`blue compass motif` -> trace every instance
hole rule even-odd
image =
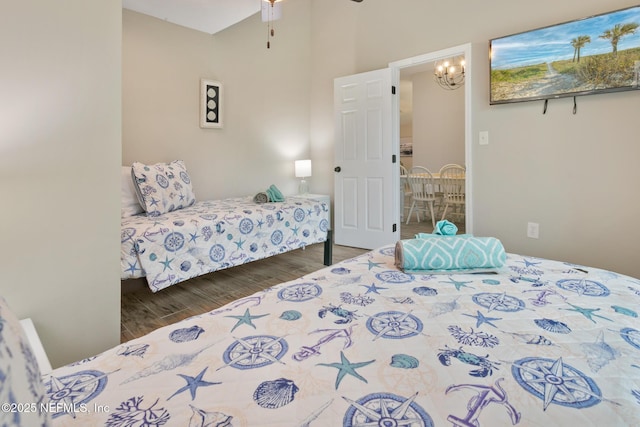
[[[288,344],[283,338],[279,337],[263,335],[257,336],[250,336],[238,339],[226,349],[223,355],[223,360],[226,366],[231,366],[240,370],[259,368],[279,361],[288,350]]]
[[[160,187],[164,188],[164,189],[168,188],[169,184],[169,181],[167,177],[161,174],[156,174],[156,181]]]
[[[296,208],[293,215],[295,221],[299,222],[303,221],[305,217],[305,213],[303,209],[299,208]]]
[[[555,284],[562,289],[576,293],[579,295],[583,295],[597,297],[607,297],[610,293],[609,289],[601,283],[590,280],[582,279],[577,279],[566,279],[560,280]]]
[[[600,389],[592,379],[573,367],[563,363],[562,358],[556,360],[544,358],[530,357],[513,362],[512,373],[517,382],[527,391],[542,400],[544,404],[544,411],[552,403],[563,406],[579,409],[590,407],[602,402],[602,395]]]
[[[209,255],[210,259],[215,262],[221,262],[225,257],[225,251],[224,247],[220,244],[215,244],[210,248]]]
[[[396,270],[389,270],[376,274],[376,277],[380,280],[387,283],[396,284],[408,283],[412,282],[416,279],[413,275],[404,273]]]
[[[386,256],[395,256],[395,247],[391,246],[389,247],[383,248],[379,250],[379,253]]]
[[[244,218],[240,221],[239,225],[239,229],[241,233],[246,235],[247,234],[251,233],[253,231],[254,225],[252,220],[248,218]]]
[[[640,350],[640,331],[632,328],[623,328],[620,332],[621,337],[629,344],[635,348]]]
[[[417,317],[410,314],[397,311],[389,311],[387,312],[382,312],[372,316],[367,320],[366,327],[375,335],[374,340],[378,338],[397,339],[409,338],[417,335],[421,333],[423,329],[423,324]]]
[[[343,421],[343,427],[356,427],[375,426],[384,427],[388,426],[419,427],[434,427],[433,421],[429,414],[419,405],[415,401],[417,393],[408,398],[389,393],[374,393],[364,396],[356,401],[343,397],[351,405],[346,412]]]
[[[507,312],[515,312],[525,309],[525,302],[513,296],[506,295],[506,293],[480,293],[472,296],[472,300],[477,304],[491,311],[493,310]]]
[[[322,289],[319,285],[312,283],[300,283],[285,287],[278,292],[278,297],[280,300],[294,302],[302,302],[310,300],[317,297],[322,293]]]
[[[190,178],[187,172],[185,171],[180,171],[179,175],[182,181],[186,184],[190,184]]]
[[[164,246],[167,251],[171,252],[175,252],[179,250],[184,246],[185,240],[184,235],[178,232],[172,232],[166,236],[164,242]]]
[[[75,414],[72,410],[72,408],[85,404],[93,399],[103,391],[107,382],[107,374],[94,370],[87,370],[60,377],[56,377],[52,376],[50,381],[47,385],[47,393],[51,403],[55,405],[59,402],[61,407],[66,409],[61,412],[57,412],[51,416],[55,418],[67,413],[75,419]],[[66,412],[67,407],[71,412]]]
[[[271,243],[276,246],[281,244],[283,240],[284,237],[282,231],[278,230],[274,230],[271,236]]]

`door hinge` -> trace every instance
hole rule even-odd
[[[392,231],[395,232],[397,231],[397,224],[394,223],[392,227]]]
[[[392,85],[392,94],[395,95],[396,93],[396,87]]]
[[[394,153],[392,156],[392,163],[395,164],[397,160],[396,157],[396,156]]]

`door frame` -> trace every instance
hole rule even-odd
[[[464,125],[465,129],[465,164],[466,168],[465,191],[465,232],[473,235],[473,202],[472,185],[473,181],[472,148],[473,144],[471,96],[472,92],[472,43],[465,44],[389,63],[391,71],[391,81],[393,86],[399,89],[400,81],[400,73],[402,69],[426,65],[441,60],[456,56],[465,55],[465,81],[464,85],[465,113]],[[392,142],[399,151],[400,137],[400,102],[399,95],[392,97]],[[399,205],[399,197],[394,197],[396,208],[394,214],[401,228],[400,214],[403,207]],[[393,186],[399,191],[400,185],[399,168],[394,168],[393,179]]]

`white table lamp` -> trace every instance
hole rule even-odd
[[[297,178],[301,178],[299,186],[299,194],[307,194],[309,191],[308,184],[305,178],[312,176],[312,167],[311,160],[295,160],[295,175]]]

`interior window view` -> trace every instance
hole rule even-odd
[[[414,0],[128,0],[93,3],[32,1],[7,4],[0,18],[4,65],[0,71],[0,188],[3,200],[0,301],[0,426],[362,427],[367,426],[636,426],[640,419],[640,233],[632,222],[640,213],[637,118],[640,75],[640,6],[627,0],[523,3],[499,0],[452,5]]]

